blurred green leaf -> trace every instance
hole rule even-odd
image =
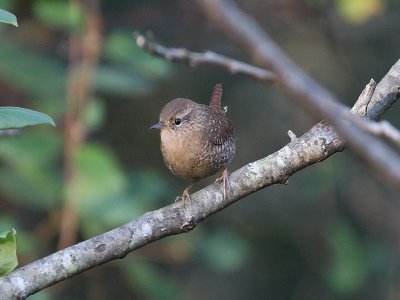
[[[40,168],[45,169],[49,167],[53,167],[59,158],[60,153],[63,149],[62,138],[55,130],[46,130],[49,128],[36,128],[38,130],[33,130],[33,127],[19,135],[11,136],[5,136],[1,138],[0,159],[3,160],[4,164],[17,169],[24,173],[29,169],[36,169]]]
[[[9,11],[12,10],[12,6],[13,0],[0,0],[0,7],[3,7],[1,8]]]
[[[16,228],[16,223],[17,223],[15,219],[10,216],[11,215],[0,214],[0,228]]]
[[[124,270],[128,278],[132,284],[137,290],[150,299],[159,300],[180,299],[179,295],[181,290],[179,283],[172,278],[169,274],[167,274],[161,270],[154,267],[149,263],[137,260],[135,260],[130,263],[126,263],[121,264],[122,269]]]
[[[61,197],[62,177],[59,169],[54,167],[57,162],[62,148],[62,138],[53,130],[40,130],[36,130],[30,129],[19,135],[15,136],[6,136],[1,138],[0,157],[2,163],[0,170],[0,187],[3,193],[10,195],[10,198],[24,204],[28,207],[35,209],[48,209],[55,206],[60,201]]]
[[[0,22],[13,25],[17,27],[18,27],[17,19],[15,15],[5,10],[1,9],[0,10]]]
[[[112,153],[110,152],[100,145],[99,144],[82,144],[74,154],[74,162],[76,170],[76,174],[73,179],[73,181],[67,192],[75,200],[77,205],[81,205],[103,197],[106,195],[112,195],[119,192],[125,188],[126,184],[125,179]]]
[[[55,126],[53,119],[49,116],[43,113],[28,109],[24,108],[16,107],[2,106],[4,107],[0,107],[0,129],[20,128],[33,125],[44,124]]]
[[[354,231],[347,222],[343,220],[334,223],[328,232],[327,237],[331,247],[332,253],[332,260],[327,271],[327,278],[329,286],[333,289],[334,292],[340,295],[349,295],[361,287],[368,273],[368,264],[366,250],[361,241]]]
[[[87,103],[84,107],[83,110],[83,114],[82,118],[86,128],[90,130],[95,130],[97,129],[103,124],[105,112],[105,108],[104,103],[100,100],[102,99],[93,99]]]
[[[71,184],[67,189],[68,197],[74,200],[80,211],[82,230],[85,237],[89,237],[125,223],[131,220],[137,216],[152,208],[158,196],[162,195],[165,187],[162,183],[160,178],[148,172],[143,171],[137,173],[129,178],[129,185],[126,175],[121,169],[113,154],[101,145],[95,144],[83,144],[77,151],[74,158],[76,173]]]
[[[145,76],[151,78],[164,78],[171,73],[172,68],[170,63],[162,59],[152,56],[137,46],[130,32],[120,31],[114,31],[106,38],[105,45],[105,57],[112,62],[118,64],[126,69],[140,73],[141,76]]]
[[[43,255],[43,251],[47,251],[42,247],[44,246],[41,240],[37,238],[36,234],[32,234],[32,232],[31,228],[27,228],[26,230],[19,229],[18,232],[18,253],[20,257],[40,257],[40,255]],[[21,223],[21,227],[23,226]]]
[[[24,174],[12,169],[4,168],[0,170],[0,186],[3,192],[11,196],[13,200],[23,204],[31,209],[48,210],[55,207],[61,200],[60,196],[61,196],[60,190],[61,186],[59,181],[53,177],[53,172],[48,172],[44,170],[36,170],[36,171]]]
[[[5,232],[0,232],[0,276],[8,273],[12,271],[18,264],[16,252],[16,232],[13,228],[12,230]]]
[[[67,197],[73,200],[75,205],[79,207],[81,216],[82,229],[86,237],[103,231],[105,227],[116,225],[111,221],[113,213],[116,210],[124,215],[118,217],[118,220],[125,215],[129,213],[133,213],[132,208],[120,205],[126,201],[121,201],[124,197],[124,193],[126,189],[126,181],[123,174],[118,165],[112,153],[99,144],[82,144],[77,150],[74,155],[75,172],[71,183],[67,188]]]
[[[132,95],[144,95],[148,93],[151,89],[151,83],[136,75],[132,72],[127,71],[111,67],[105,66],[98,66],[95,76],[95,84],[96,88],[99,92],[107,94],[123,96]]]
[[[31,100],[33,109],[46,112],[56,118],[64,114],[65,110],[65,93],[66,71],[65,67],[55,60],[49,57],[10,43],[3,41],[0,45],[0,79],[10,83],[10,84],[18,87],[18,90],[28,96]]]
[[[72,30],[77,30],[81,28],[83,23],[83,14],[82,10],[80,6],[69,1],[39,0],[34,1],[33,11],[34,10],[35,17],[48,25],[53,26],[57,28],[69,31]]]
[[[209,265],[214,269],[221,272],[231,272],[235,271],[243,265],[249,257],[249,248],[244,240],[230,231],[223,230],[219,230],[208,236],[206,239],[202,240],[200,247],[201,253],[206,259]]]
[[[24,221],[19,216],[3,215],[0,214],[0,228],[17,228],[18,232],[18,253],[21,258],[25,256],[29,257],[40,256],[40,254],[43,254],[42,249],[43,245],[32,232],[32,228],[27,228],[26,231],[22,229],[25,226],[23,225]]]

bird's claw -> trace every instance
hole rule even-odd
[[[227,187],[230,188],[229,180],[229,176],[227,168],[225,168],[223,172],[221,177],[217,178],[215,182],[218,183],[222,183],[223,193],[223,197],[225,200],[226,196],[226,191]]]
[[[189,202],[191,202],[191,198],[189,192],[190,188],[194,185],[192,184],[184,190],[181,196],[177,196],[175,200],[175,202],[176,202],[182,201],[184,206],[185,202],[191,203]]]

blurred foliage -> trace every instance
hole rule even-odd
[[[10,1],[0,0],[0,7],[18,15],[19,29],[0,24],[0,106],[28,107],[54,117],[57,127],[38,126],[24,129],[17,136],[0,136],[0,232],[15,228],[18,232],[18,255],[21,266],[56,251],[60,228],[60,217],[66,197],[72,199],[79,216],[78,233],[79,241],[123,224],[148,211],[170,203],[186,184],[170,175],[161,159],[158,134],[147,129],[157,121],[161,107],[170,99],[182,97],[205,103],[216,81],[224,83],[224,100],[239,132],[238,153],[231,170],[281,148],[288,140],[286,133],[289,128],[300,135],[317,120],[311,119],[278,90],[211,68],[194,68],[169,62],[152,56],[137,47],[132,37],[134,31],[153,31],[155,38],[167,46],[184,47],[198,51],[208,49],[244,59],[239,49],[226,40],[209,25],[192,1],[102,1],[100,13],[102,41],[99,61],[96,67],[90,96],[81,104],[79,117],[85,132],[84,139],[74,151],[72,159],[74,175],[66,186],[64,134],[69,82],[78,68],[72,65],[69,40],[84,35],[87,16],[79,1],[55,0]],[[369,299],[400,298],[397,287],[400,277],[399,233],[396,220],[400,218],[398,195],[378,182],[350,155],[343,153],[295,174],[286,187],[276,186],[260,191],[202,223],[192,233],[166,239],[145,247],[125,258],[80,275],[30,297],[35,300],[60,299],[109,299],[117,295],[124,299]],[[393,0],[317,0],[259,1],[236,1],[269,31],[299,64],[350,105],[372,76],[377,82],[398,58],[399,1]],[[398,112],[395,107],[389,112],[391,122],[399,126]],[[194,190],[213,180],[195,185]]]
[[[368,264],[367,255],[368,247],[364,245],[354,231],[344,220],[341,220],[332,225],[331,229],[327,233],[327,238],[330,244],[332,251],[332,260],[327,272],[327,278],[329,286],[341,297],[350,295],[360,288],[365,280],[369,268]]]
[[[55,118],[59,118],[65,111],[65,105],[64,98],[66,78],[66,70],[60,61],[55,60],[53,57],[48,57],[43,53],[26,49],[22,46],[10,42],[0,44],[0,77],[12,84],[17,85],[17,90],[24,95],[29,95],[29,100],[34,108],[40,111],[43,111]]]
[[[61,171],[57,168],[59,155],[62,150],[61,136],[50,132],[32,130],[32,131],[24,131],[21,135],[2,137],[0,152],[0,157],[4,163],[0,171],[0,184],[2,193],[12,195],[12,199],[31,209],[40,210],[48,210],[55,207],[62,200],[61,196],[62,192],[62,182]]]
[[[0,276],[4,275],[12,271],[18,264],[16,253],[16,232],[14,229],[6,232],[0,232],[0,255],[1,253],[0,260]]]
[[[248,261],[250,255],[248,246],[245,240],[244,240],[230,230],[219,230],[207,235],[199,244],[199,249],[200,255],[202,255],[210,268],[220,272],[228,272],[226,273],[237,271]]]
[[[179,293],[181,289],[179,282],[175,279],[171,277],[160,269],[145,262],[136,260],[129,260],[130,264],[136,266],[133,268],[128,264],[123,264],[122,267],[128,279],[132,284],[136,286],[138,291],[141,295],[141,297],[160,300],[178,299]]]
[[[344,18],[349,22],[356,24],[362,24],[374,17],[378,16],[384,12],[386,5],[386,0],[350,0],[352,1],[344,0],[336,0],[336,4],[339,12],[342,16]]]
[[[83,25],[83,13],[81,7],[77,3],[65,1],[39,0],[33,2],[33,12],[36,18],[47,25],[61,30],[72,31],[80,30]]]

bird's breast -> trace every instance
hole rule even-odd
[[[202,130],[178,133],[168,129],[161,130],[161,151],[165,162],[170,171],[175,175],[184,178],[192,180],[198,180],[213,175],[227,165],[233,156],[235,151],[234,146],[234,142],[227,141],[216,146],[212,139],[208,139],[209,135]]]
[[[197,159],[200,148],[199,142],[200,138],[197,133],[189,134],[179,134],[171,130],[166,129],[161,131],[161,151],[165,162],[170,171],[177,176],[189,179],[193,179],[197,175],[192,173],[198,163]]]

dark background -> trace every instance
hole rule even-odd
[[[25,129],[15,136],[0,137],[0,232],[16,227],[20,266],[56,251],[65,199],[72,198],[75,216],[79,221],[74,232],[77,240],[83,240],[123,224],[145,212],[170,204],[188,183],[169,174],[163,162],[159,148],[159,134],[147,128],[157,122],[162,105],[174,98],[183,97],[207,104],[214,84],[220,81],[224,87],[223,104],[229,106],[229,115],[236,125],[238,137],[238,153],[230,167],[231,171],[276,151],[289,142],[288,129],[300,136],[319,120],[310,117],[278,88],[209,67],[195,68],[154,58],[135,46],[132,31],[151,32],[157,41],[168,47],[184,47],[194,51],[210,50],[249,62],[239,48],[221,34],[210,24],[194,1],[102,1],[97,16],[101,21],[101,50],[88,84],[90,90],[79,105],[86,135],[73,152],[72,168],[76,177],[69,179],[65,172],[65,113],[68,108],[67,92],[72,80],[71,38],[84,36],[87,13],[79,1],[50,0],[0,1],[0,7],[17,14],[20,28],[0,24],[0,104],[27,107],[47,113],[55,119],[57,128],[39,126]],[[400,215],[398,194],[383,184],[350,152],[346,151],[293,175],[288,185],[272,186],[249,196],[200,224],[190,233],[161,240],[129,255],[121,261],[115,261],[82,274],[34,295],[30,299],[193,299],[400,299],[400,293]],[[277,0],[261,1],[249,0],[236,2],[260,23],[297,64],[331,91],[344,103],[351,106],[370,79],[379,80],[399,58],[400,3],[395,0]],[[394,105],[385,117],[399,127],[398,107]],[[214,177],[195,184],[193,191],[214,181]]]

